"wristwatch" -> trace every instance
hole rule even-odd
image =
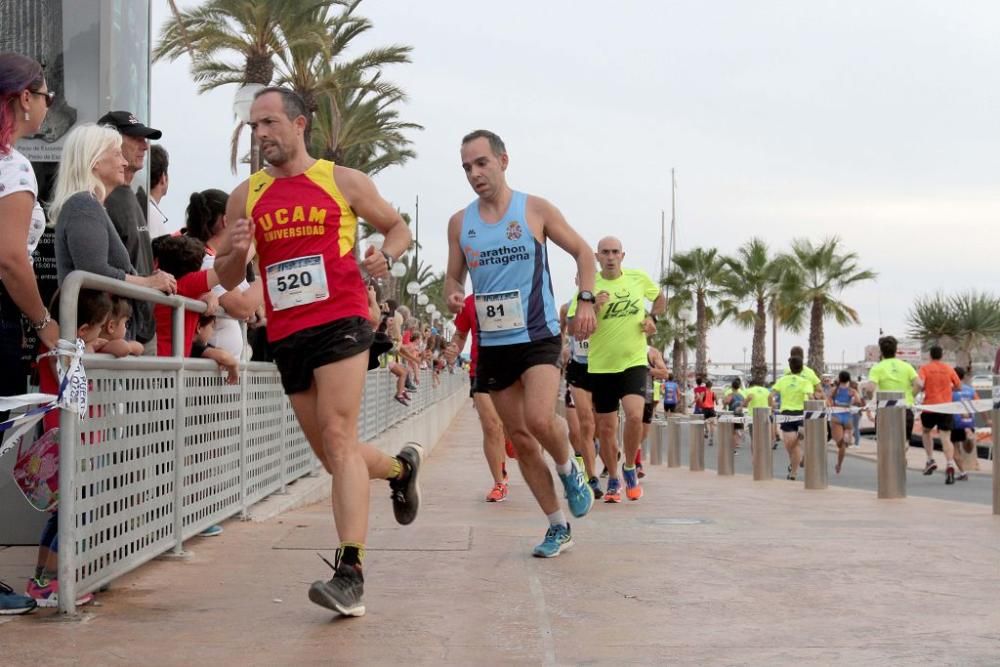
[[[386,260],[387,270],[391,270],[391,269],[395,262],[395,258],[393,258],[386,250],[381,250],[381,253]]]
[[[581,301],[588,302],[592,304],[596,304],[596,299],[593,293],[587,290],[579,291],[578,300]]]
[[[46,309],[42,318],[42,319],[36,322],[30,322],[30,326],[36,331],[40,331],[45,328],[48,324],[52,322],[52,319],[48,310]]]

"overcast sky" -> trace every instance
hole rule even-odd
[[[443,271],[447,252],[444,232],[448,217],[474,198],[459,164],[461,135],[482,126],[504,138],[511,158],[507,180],[513,188],[549,198],[591,244],[610,232],[622,238],[627,265],[658,273],[661,209],[670,217],[670,168],[677,172],[677,236],[679,251],[701,245],[729,253],[755,234],[782,251],[790,238],[838,235],[880,279],[843,295],[860,313],[862,325],[848,328],[827,324],[827,361],[858,360],[880,330],[901,335],[913,297],[938,290],[992,289],[1000,217],[996,66],[1000,59],[1000,4],[987,1],[937,2],[906,0],[607,2],[556,0],[509,0],[501,6],[449,0],[365,0],[360,9],[376,26],[358,45],[410,44],[414,62],[386,73],[411,95],[402,116],[427,128],[413,135],[418,159],[376,177],[385,198],[412,214],[419,194],[421,257]],[[162,142],[171,154],[171,188],[163,206],[170,219],[181,219],[190,192],[211,187],[230,189],[239,181],[228,169],[233,89],[197,96],[186,59],[153,67],[152,125],[164,131]],[[709,335],[711,361],[742,361],[751,332],[722,326]],[[574,268],[567,255],[549,244],[557,300],[566,300],[572,291]],[[169,11],[166,0],[153,0],[155,35]],[[808,336],[779,332],[781,355]]]

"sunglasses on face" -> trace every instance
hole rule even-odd
[[[55,95],[54,91],[29,91],[28,92],[33,95],[40,95],[45,97],[45,102],[46,108],[50,108],[54,101]]]

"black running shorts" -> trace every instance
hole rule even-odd
[[[588,392],[592,391],[592,384],[588,372],[588,368],[587,364],[582,364],[571,359],[567,365],[566,374],[566,380],[569,385]]]
[[[313,385],[313,372],[317,368],[349,358],[368,350],[374,340],[374,332],[369,321],[361,317],[349,317],[299,331],[271,344],[272,354],[279,371],[285,394],[292,394],[306,391]]]
[[[595,413],[602,414],[617,412],[620,401],[625,395],[637,395],[645,398],[648,369],[647,365],[632,367],[618,373],[589,373],[592,390]]]
[[[538,365],[549,365],[559,368],[562,349],[561,339],[558,335],[531,342],[497,346],[480,346],[477,364],[477,379],[490,392],[503,390],[517,382],[528,368]]]
[[[952,429],[953,421],[952,415],[923,411],[920,415],[920,420],[923,430],[928,432],[935,427],[942,431]]]

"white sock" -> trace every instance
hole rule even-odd
[[[569,475],[573,470],[572,457],[562,464],[556,464],[556,468],[557,472],[561,475]]]
[[[549,521],[551,526],[564,526],[568,525],[564,514],[561,509],[553,513],[546,515]]]
[[[947,463],[947,467],[950,468],[955,468],[955,464],[954,460],[948,460]]]

